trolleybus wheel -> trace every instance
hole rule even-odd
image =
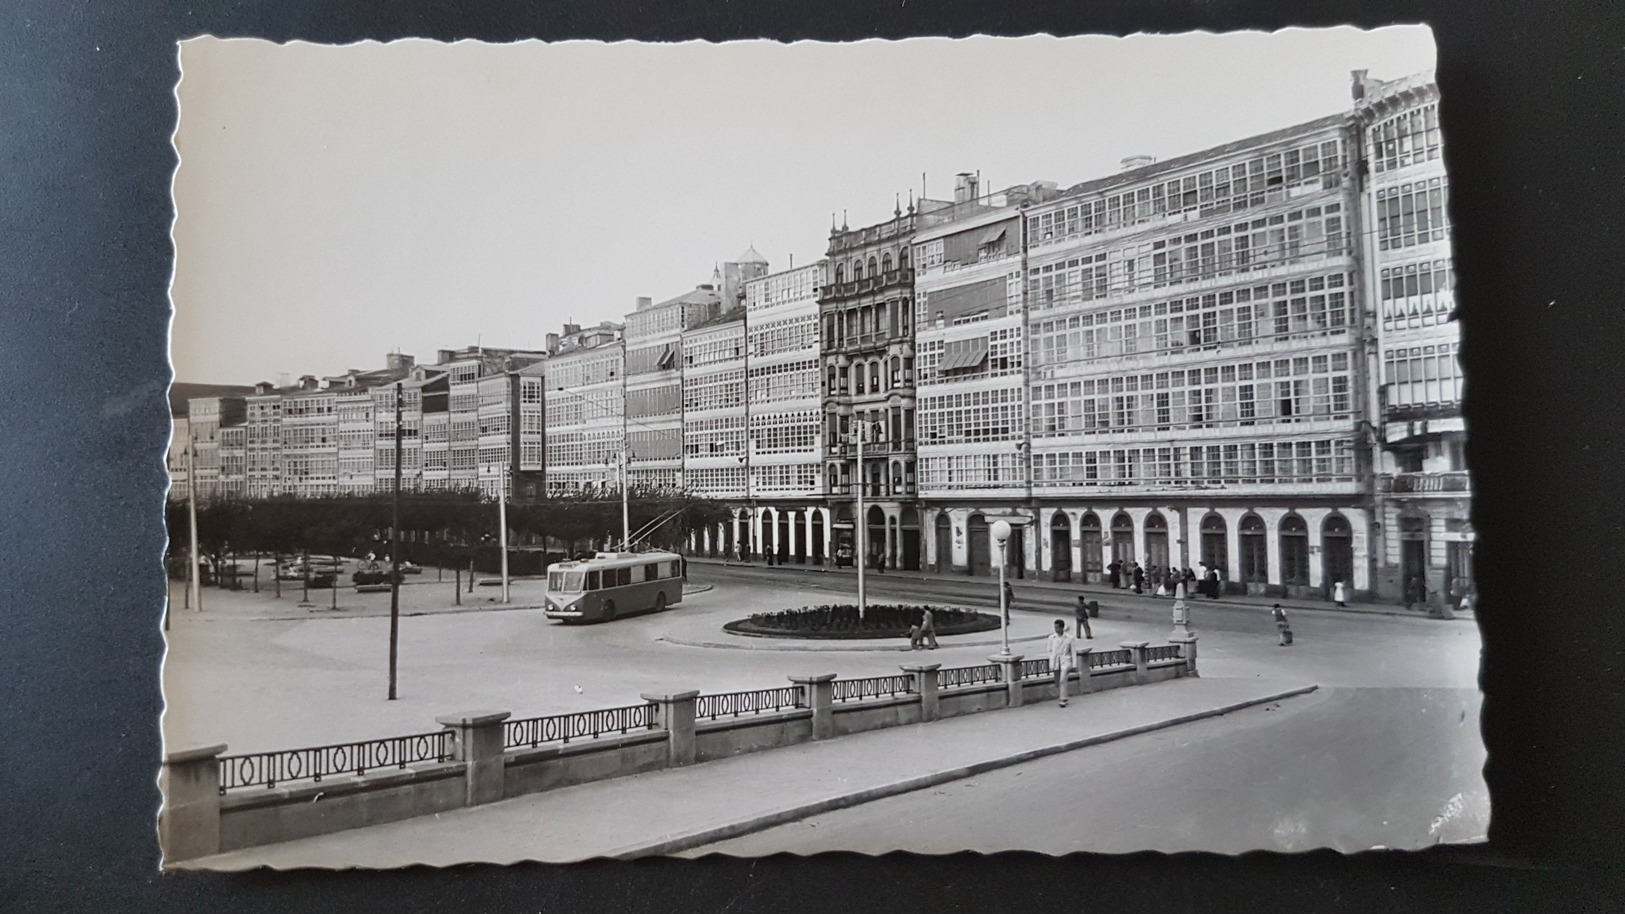
[[[611,620],[615,619],[615,602],[611,599],[605,599],[602,604],[602,611],[606,620]]]
[[[654,609],[656,613],[666,611],[667,605],[667,598],[664,592],[658,592],[655,601]]]

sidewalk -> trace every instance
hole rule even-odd
[[[570,862],[598,857],[629,858],[676,853],[832,810],[961,779],[990,770],[1311,692],[1315,685],[1250,679],[1180,679],[1080,696],[1065,710],[1052,701],[1017,709],[986,712],[924,724],[901,726],[673,769],[562,788],[479,807],[218,855],[184,864],[182,868],[237,871],[258,867],[388,868],[414,864],[445,866],[469,862],[511,863],[519,861]]]
[[[1351,602],[1343,608],[1329,601],[1308,601],[1250,595],[1224,595],[1215,600],[1192,594],[1186,600],[1201,606],[1232,606],[1253,609],[1267,609],[1278,603],[1287,610],[1342,612],[1420,618],[1430,618],[1425,610],[1407,610],[1401,605],[1387,603]],[[1114,589],[1108,585],[1071,582],[1054,582],[1025,578],[1010,578],[1010,584],[1018,593],[1032,588],[1041,592],[1065,593],[1068,606],[1079,594],[1140,602],[1150,605],[1171,605],[1173,598],[1134,593],[1132,589]],[[972,577],[963,573],[892,570],[883,572],[869,571],[866,576],[871,580],[901,579],[952,582],[996,588],[996,578]],[[809,564],[769,565],[764,562],[742,562],[731,559],[690,557],[690,564],[773,570],[782,568],[801,571],[856,576],[856,568]],[[1458,609],[1452,611],[1456,619],[1472,620],[1473,616]]]

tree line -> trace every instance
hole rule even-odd
[[[392,550],[392,498],[388,495],[301,498],[289,496],[266,499],[215,499],[197,506],[199,555],[217,566],[233,555],[296,556],[300,554],[385,557]],[[400,509],[401,557],[433,562],[497,550],[499,517],[497,502],[468,494],[403,493]],[[530,546],[570,555],[619,540],[621,533],[621,501],[618,495],[572,495],[534,502],[510,502],[506,510],[510,549]],[[676,549],[686,542],[690,531],[723,522],[731,516],[727,508],[716,502],[679,493],[643,492],[627,499],[631,532],[670,514],[670,518],[639,538],[657,548]],[[170,558],[185,557],[189,541],[188,506],[182,499],[166,505]]]

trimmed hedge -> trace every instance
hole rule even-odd
[[[921,623],[925,609],[932,609],[935,632],[939,636],[995,630],[1001,625],[998,617],[968,610],[918,604],[870,604],[860,620],[856,604],[826,604],[784,611],[753,614],[748,618],[725,623],[724,630],[737,634],[770,637],[841,640],[846,639],[875,639],[908,637],[912,628]]]

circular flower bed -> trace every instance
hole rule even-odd
[[[835,604],[773,612],[753,614],[747,618],[725,623],[724,630],[735,634],[765,637],[817,639],[864,639],[907,638],[912,627],[920,623],[926,608],[932,609],[935,633],[939,636],[996,630],[1000,625],[999,617],[968,610],[921,605],[869,604],[860,620],[856,604]]]

